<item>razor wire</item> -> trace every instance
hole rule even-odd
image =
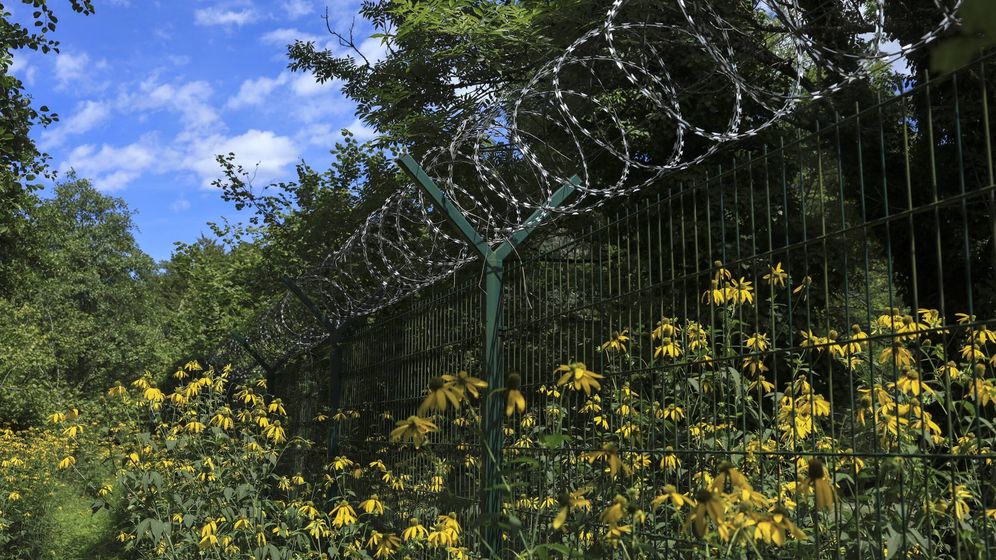
[[[517,231],[532,212],[545,206],[552,193],[566,181],[577,178],[577,194],[566,204],[550,210],[549,220],[591,212],[616,197],[632,195],[668,175],[701,163],[727,144],[760,134],[794,112],[802,104],[830,96],[854,82],[868,78],[877,68],[899,62],[932,42],[958,22],[956,15],[962,1],[933,0],[938,22],[912,43],[890,47],[886,30],[886,1],[836,0],[824,9],[851,17],[855,27],[843,41],[854,48],[845,49],[821,43],[812,31],[821,25],[797,0],[758,0],[751,9],[752,24],[766,29],[765,45],[743,45],[751,30],[723,15],[717,5],[704,0],[675,0],[671,3],[630,0],[612,0],[602,24],[581,35],[559,55],[541,66],[520,88],[481,94],[486,103],[461,119],[448,146],[427,151],[420,159],[421,166],[489,244],[499,244]],[[443,217],[411,182],[389,196],[340,247],[334,249],[316,266],[303,272],[295,281],[333,325],[372,313],[446,277],[475,259],[463,241],[448,233]],[[289,292],[255,317],[243,340],[258,354],[279,363],[280,356],[320,345],[331,333]],[[628,83],[641,103],[670,120],[670,154],[662,161],[651,161],[637,150],[626,120],[613,107],[610,94],[622,83]],[[694,121],[686,106],[699,96],[711,94],[729,103],[722,126]],[[676,76],[671,51],[695,50],[710,63],[687,84]],[[761,81],[748,74],[744,58],[764,59],[784,70]],[[213,360],[234,361],[245,346],[221,346]],[[817,88],[806,78],[807,72],[818,72],[825,80]],[[699,149],[688,149],[693,139]]]

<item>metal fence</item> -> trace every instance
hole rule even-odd
[[[985,62],[818,125],[816,133],[787,136],[775,146],[730,154],[662,181],[656,193],[579,226],[569,221],[533,240],[506,264],[501,355],[504,375],[518,377],[528,406],[499,425],[479,427],[476,408],[439,414],[428,454],[387,438],[396,421],[414,414],[432,378],[461,370],[480,375],[484,332],[480,270],[474,266],[351,329],[341,341],[333,374],[342,380],[334,450],[362,460],[388,456],[397,498],[407,513],[435,509],[494,524],[481,514],[481,490],[499,487],[504,495],[501,547],[509,555],[534,543],[555,543],[603,557],[674,557],[989,558],[996,555],[996,427],[996,200],[989,114],[991,62]],[[481,429],[503,433],[502,470],[481,481]],[[560,531],[549,527],[564,507],[568,518]],[[505,401],[508,391],[494,391],[489,398]],[[602,386],[586,395],[588,379]],[[622,517],[606,514],[616,504]]]

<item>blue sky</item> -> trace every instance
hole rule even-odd
[[[214,155],[233,151],[247,168],[259,164],[255,185],[294,178],[294,165],[302,159],[320,170],[330,163],[328,152],[346,127],[364,139],[374,134],[355,119],[353,103],[342,96],[336,83],[318,84],[311,75],[287,71],[286,45],[296,39],[313,40],[338,52],[345,52],[326,30],[323,16],[327,8],[333,27],[345,32],[356,17],[356,40],[361,41],[373,31],[357,16],[360,0],[95,0],[96,14],[86,17],[73,14],[58,1],[60,24],[54,37],[62,42],[61,54],[16,53],[13,73],[24,81],[37,106],[44,103],[61,115],[61,122],[33,133],[41,148],[52,155],[52,165],[62,173],[72,169],[106,193],[121,197],[136,211],[137,238],[142,248],[157,260],[169,258],[174,241],[191,241],[209,230],[206,223],[239,216],[209,183],[221,175]],[[384,54],[379,40],[366,40],[359,47],[371,61]],[[29,9],[18,2],[10,2],[15,18]]]

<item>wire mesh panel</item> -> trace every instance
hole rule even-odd
[[[350,470],[358,466],[364,472],[349,489],[359,496],[379,495],[383,502],[398,506],[383,519],[383,534],[409,526],[412,519],[431,527],[438,513],[456,513],[461,521],[472,523],[478,510],[480,438],[476,411],[472,404],[428,419],[440,428],[434,433],[432,445],[418,446],[388,437],[398,422],[419,414],[419,407],[433,378],[479,367],[482,334],[480,292],[475,278],[457,283],[450,281],[387,310],[351,332],[342,340],[333,374],[342,376],[340,405],[333,417],[338,456],[332,460]]]
[[[508,533],[509,549],[520,550],[534,539],[593,550],[606,558],[732,556],[857,558],[874,557],[992,557],[996,543],[996,471],[993,466],[996,346],[996,302],[994,296],[996,209],[986,75],[991,63],[983,64],[817,126],[818,133],[784,138],[777,146],[728,157],[723,164],[670,177],[659,196],[577,232],[564,230],[547,238],[506,272],[505,365],[520,376],[529,407],[506,423],[506,478],[511,490],[510,511],[523,528]]]
[[[450,510],[469,528],[479,516],[481,489],[500,487],[505,497],[501,555],[586,551],[589,557],[990,558],[996,550],[996,427],[996,200],[988,75],[995,76],[991,61],[823,122],[813,122],[811,134],[788,133],[776,145],[733,153],[668,178],[652,196],[576,227],[569,223],[535,241],[505,268],[502,316],[504,387],[479,388],[485,319],[479,269],[470,266],[453,281],[418,294],[350,330],[334,354],[332,372],[341,377],[341,403],[334,416],[335,470],[359,468],[348,491],[364,497],[379,494],[397,506],[383,520],[385,528],[433,523],[431,517]],[[480,398],[490,393],[507,400],[503,465],[495,480],[481,480]],[[459,543],[426,546],[442,555],[469,548],[487,554],[473,530]],[[442,399],[437,407],[420,407],[427,394]]]

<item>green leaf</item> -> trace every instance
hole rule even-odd
[[[566,442],[571,440],[570,436],[563,434],[548,434],[541,437],[540,440],[541,445],[547,448],[552,449],[560,447]]]

